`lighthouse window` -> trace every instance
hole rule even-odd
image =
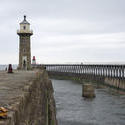
[[[25,31],[26,27],[26,26],[23,27]]]

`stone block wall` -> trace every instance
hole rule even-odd
[[[0,120],[0,125],[57,125],[56,114],[56,109],[55,102],[53,94],[53,87],[51,82],[48,78],[48,75],[45,70],[40,70],[35,72],[35,75],[34,79],[24,86],[22,95],[18,98],[18,101],[8,107],[9,112],[8,113],[8,118],[3,120]]]

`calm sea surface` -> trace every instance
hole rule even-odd
[[[57,117],[59,125],[125,125],[125,96],[123,95],[113,95],[106,89],[96,89],[96,98],[91,100],[89,99],[85,99],[81,97],[82,90],[81,85],[79,83],[66,80],[56,80],[52,79],[53,87],[54,85],[56,103],[57,111]]]

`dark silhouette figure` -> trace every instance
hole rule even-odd
[[[24,60],[23,64],[23,68],[26,69],[26,61]]]
[[[10,64],[9,63],[8,72],[9,73],[13,73],[12,65]]]

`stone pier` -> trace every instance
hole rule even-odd
[[[0,125],[57,125],[56,115],[56,111],[55,102],[53,95],[53,89],[51,81],[48,78],[48,76],[45,70],[36,70],[34,71],[14,71],[14,73],[13,74],[9,74],[4,71],[0,71],[0,107],[2,106],[6,108],[8,110],[7,119],[4,119],[0,118]]]

